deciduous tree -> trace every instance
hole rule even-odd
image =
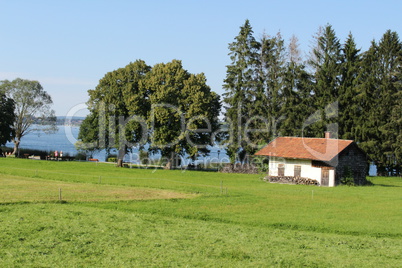
[[[220,110],[219,96],[211,90],[207,84],[204,74],[192,74],[183,68],[181,61],[177,60],[171,61],[173,62],[156,64],[148,74],[146,87],[148,88],[150,93],[149,98],[152,104],[151,113],[148,121],[151,132],[150,146],[153,153],[158,152],[168,159],[168,167],[174,167],[175,163],[172,162],[176,155],[181,156],[188,154],[192,159],[196,159],[198,155],[207,155],[210,151],[208,146],[213,146],[214,142],[214,133],[216,133],[219,127],[218,122],[218,117]]]
[[[160,63],[151,68],[140,59],[123,68],[107,73],[100,81],[97,87],[93,90],[89,90],[90,99],[88,103],[91,113],[84,121],[80,129],[79,139],[97,149],[119,149],[119,160],[121,164],[125,154],[135,145],[142,150],[145,144],[149,145],[151,153],[160,153],[167,158],[170,166],[175,155],[183,156],[187,154],[194,159],[199,155],[205,155],[209,153],[208,146],[213,145],[215,133],[218,129],[218,117],[220,109],[219,96],[211,90],[207,84],[204,74],[191,74],[182,67],[181,61],[177,60],[167,63]]]
[[[44,125],[40,129],[46,132],[52,132],[56,130],[56,119],[54,110],[50,109],[53,102],[51,96],[46,92],[38,81],[34,81],[17,78],[16,80],[10,81],[6,80],[1,83],[1,89],[5,91],[7,96],[15,101],[15,118],[13,127],[14,133],[13,141],[14,143],[14,147],[13,154],[17,154],[21,140],[26,134],[36,129],[32,127],[34,123]]]
[[[132,146],[140,146],[146,143],[146,140],[142,140],[146,126],[144,118],[148,115],[150,106],[148,94],[142,85],[142,81],[150,68],[143,60],[138,60],[124,67],[107,73],[99,82],[95,89],[88,91],[89,97],[88,106],[91,114],[85,121],[80,130],[80,138],[95,148],[100,149],[104,149],[108,152],[114,148],[119,150],[118,159],[121,166],[124,156]],[[142,125],[137,121],[144,122]]]

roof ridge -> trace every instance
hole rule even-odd
[[[329,161],[349,146],[355,142],[352,140],[344,140],[328,138],[300,137],[278,137],[273,140],[267,145],[254,154],[259,155],[275,156],[289,158],[312,159],[312,160]]]
[[[280,137],[276,137],[274,140],[278,138],[288,138],[305,139],[314,139],[331,140],[348,141],[353,141],[354,143],[354,140],[344,139],[333,138],[329,138],[321,137],[323,138],[317,137],[302,137],[286,136],[282,136]]]

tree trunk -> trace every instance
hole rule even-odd
[[[122,159],[118,159],[116,166],[119,167],[123,167],[123,160]]]
[[[14,148],[12,154],[12,155],[19,156],[17,155],[19,151],[20,140],[13,139],[14,144]]]
[[[172,164],[172,159],[169,159],[164,168],[164,169],[169,170],[171,170],[173,165]]]
[[[127,149],[127,147],[125,144],[123,147],[119,149],[118,157],[117,166],[118,167],[123,167],[123,163],[124,157],[126,153]]]
[[[174,151],[173,153],[172,151],[171,156],[168,160],[167,164],[165,165],[164,169],[168,169],[169,170],[174,169],[181,165],[181,163],[180,159],[179,159],[177,154]]]

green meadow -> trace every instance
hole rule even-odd
[[[331,188],[311,186],[270,184],[262,180],[263,175],[225,174],[213,172],[150,169],[119,168],[103,163],[42,161],[0,158],[0,267],[402,267],[402,178],[370,177],[373,186],[357,187],[342,186]]]

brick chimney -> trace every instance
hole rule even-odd
[[[325,137],[326,139],[330,139],[331,137],[331,132],[330,131],[326,131],[325,133]]]

